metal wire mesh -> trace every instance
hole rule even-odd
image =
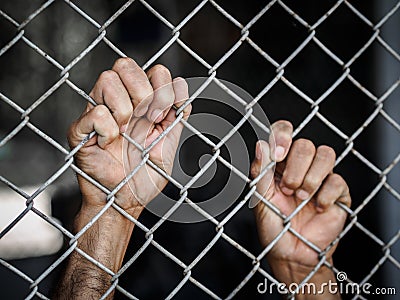
[[[94,40],[67,64],[62,64],[26,36],[25,32],[32,22],[56,1],[50,0],[44,3],[21,22],[17,22],[7,11],[0,11],[0,17],[15,26],[17,33],[0,51],[0,57],[13,49],[16,44],[23,43],[45,59],[59,70],[59,80],[27,108],[23,108],[0,91],[0,99],[21,115],[21,122],[0,140],[0,148],[11,140],[23,129],[27,128],[40,137],[44,143],[48,143],[65,156],[65,163],[32,194],[28,194],[1,175],[0,180],[11,189],[26,199],[26,208],[5,228],[0,233],[0,240],[9,232],[31,211],[60,231],[69,241],[69,248],[37,278],[32,278],[3,259],[0,259],[0,264],[15,273],[29,283],[31,292],[25,299],[30,299],[36,296],[43,299],[48,299],[49,295],[41,294],[40,283],[75,250],[99,268],[112,275],[112,285],[103,298],[116,289],[130,299],[138,298],[119,283],[119,278],[127,269],[131,267],[144,251],[150,247],[155,248],[182,269],[182,279],[166,298],[171,300],[189,281],[213,299],[232,299],[257,272],[272,282],[279,283],[260,263],[271,247],[268,247],[259,253],[252,253],[224,231],[224,227],[247,203],[249,198],[255,195],[278,214],[282,219],[284,226],[282,233],[288,231],[297,236],[312,249],[320,255],[320,262],[303,282],[307,282],[324,264],[336,273],[340,272],[325,260],[325,249],[320,249],[291,228],[290,220],[298,213],[307,202],[302,203],[290,216],[285,216],[254,190],[259,177],[253,180],[234,167],[218,153],[224,142],[215,143],[187,122],[182,119],[182,108],[177,111],[178,121],[183,123],[187,129],[200,136],[202,140],[213,148],[214,153],[212,160],[218,160],[224,164],[250,186],[248,192],[223,220],[218,220],[206,212],[188,197],[188,191],[195,180],[185,184],[177,181],[162,170],[149,159],[148,152],[155,143],[144,149],[128,136],[123,136],[144,153],[141,167],[146,164],[152,167],[180,190],[180,199],[165,215],[170,215],[183,203],[187,203],[211,222],[216,230],[215,235],[208,244],[191,263],[185,263],[157,241],[154,234],[164,223],[166,219],[162,218],[150,229],[128,214],[116,204],[114,196],[127,181],[123,181],[112,190],[106,188],[85,173],[74,164],[73,155],[83,146],[87,139],[74,149],[67,149],[31,121],[30,114],[45,102],[52,94],[63,86],[67,86],[81,96],[84,101],[94,102],[78,84],[70,79],[70,71],[101,44],[106,45],[119,56],[126,57],[125,53],[108,38],[107,31],[111,24],[121,16],[135,1],[131,0],[125,3],[107,20],[102,24],[98,22],[87,12],[72,1],[64,1],[78,16],[88,21],[99,32]],[[366,283],[383,264],[388,262],[396,268],[398,274],[400,267],[400,261],[391,252],[391,247],[397,243],[400,237],[400,227],[390,239],[382,239],[368,229],[368,225],[359,223],[358,216],[382,188],[387,191],[396,199],[400,200],[399,187],[389,183],[388,178],[400,160],[400,150],[386,167],[379,167],[365,156],[354,144],[357,139],[379,115],[399,134],[400,124],[385,108],[385,102],[398,88],[400,81],[396,81],[381,95],[376,95],[352,76],[351,67],[371,45],[378,43],[399,63],[400,55],[382,36],[380,30],[400,8],[400,1],[377,22],[373,22],[352,4],[348,1],[339,0],[312,25],[283,1],[276,0],[268,2],[247,24],[242,24],[214,0],[203,0],[182,20],[177,24],[173,24],[155,8],[144,0],[137,0],[170,31],[171,37],[142,67],[146,70],[150,66],[173,45],[177,45],[207,69],[209,78],[197,93],[192,94],[186,105],[195,100],[203,88],[212,82],[224,88],[217,75],[219,68],[240,48],[245,44],[253,49],[275,69],[276,74],[249,104],[234,94],[248,114],[244,117],[257,123],[257,118],[251,112],[252,106],[262,99],[279,81],[300,97],[311,109],[308,115],[295,130],[294,137],[313,119],[318,119],[343,141],[346,146],[345,150],[337,157],[336,166],[348,156],[352,155],[379,177],[377,184],[359,205],[350,209],[341,207],[347,211],[350,220],[335,242],[341,240],[351,228],[357,228],[382,249],[381,258],[359,283]],[[91,182],[108,195],[108,202],[104,209],[86,226],[78,234],[73,234],[49,216],[43,213],[35,207],[35,198],[56,181],[67,169],[71,169]],[[103,265],[77,247],[77,239],[111,206],[136,225],[137,230],[142,230],[145,234],[146,241],[118,272],[114,273]],[[234,45],[213,65],[206,61],[180,37],[181,32],[206,5],[212,6],[221,16],[240,29],[241,35]],[[253,265],[251,270],[228,295],[220,295],[195,278],[192,271],[221,238],[246,256]],[[279,6],[308,31],[308,35],[289,56],[280,63],[256,44],[251,36],[252,27],[274,6]],[[285,76],[285,69],[311,42],[343,69],[341,76],[317,98],[309,97],[306,91],[298,87]],[[320,27],[339,8],[345,8],[374,32],[368,40],[349,60],[345,61],[318,38],[317,34]],[[365,121],[349,135],[345,133],[320,111],[320,104],[344,81],[348,81],[370,100],[375,108]],[[199,178],[207,169],[201,169],[193,178]],[[235,131],[231,131],[226,137],[227,140]],[[177,123],[173,123],[166,131],[167,132]],[[135,169],[129,176],[133,176],[138,169]]]

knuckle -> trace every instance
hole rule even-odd
[[[315,147],[313,143],[310,140],[302,138],[300,139],[299,139],[294,142],[294,146],[297,150],[299,154],[301,154],[305,156],[314,155],[315,153]]]
[[[313,190],[317,188],[320,184],[320,180],[318,178],[306,176],[305,180],[304,178],[303,186],[308,190]]]
[[[283,179],[284,184],[288,187],[294,189],[300,186],[302,182],[301,181],[298,176],[284,176]]]
[[[336,154],[333,148],[330,147],[325,145],[322,145],[317,148],[317,152],[320,157],[324,159],[330,159],[335,160],[336,158]]]
[[[345,185],[347,186],[345,181],[344,180],[342,176],[336,173],[334,173],[330,175],[330,181],[333,186],[338,187]]]
[[[117,80],[119,77],[117,73],[115,71],[111,70],[106,70],[101,73],[99,77],[99,82],[103,82],[108,83]],[[107,88],[107,85],[106,86]]]
[[[325,197],[320,197],[316,200],[318,201],[318,206],[322,208],[322,209],[326,209],[328,208],[330,203],[329,204],[329,200],[328,202]]]
[[[132,111],[128,113],[129,112],[125,111],[121,113],[116,117],[117,119],[117,123],[121,125],[124,125],[129,123],[130,118],[132,114]]]
[[[123,57],[116,60],[114,66],[117,69],[122,69],[131,68],[135,66],[136,65],[135,61],[131,58],[127,57]]]
[[[107,115],[109,114],[109,109],[104,105],[97,105],[97,106],[93,108],[92,112],[93,116],[95,119],[99,119],[103,118]]]
[[[169,70],[164,65],[160,64],[156,64],[148,71],[148,75],[150,76],[154,76],[156,74],[165,75],[170,77],[171,75]]]

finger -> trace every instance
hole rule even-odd
[[[174,105],[178,108],[180,108],[187,101],[189,97],[188,88],[187,82],[182,78],[178,77],[173,80],[172,84],[175,96],[174,103]],[[170,110],[164,120],[165,122],[166,120],[167,125],[171,124],[176,118],[176,111],[174,110]],[[191,112],[192,107],[189,103],[183,110],[183,119],[187,120]]]
[[[319,191],[316,196],[316,204],[318,212],[324,212],[330,207],[337,201],[341,202],[349,208],[351,204],[351,198],[349,193],[349,189],[344,179],[340,175],[333,173],[328,176],[324,183]]]
[[[330,147],[326,146],[320,146],[317,150],[313,161],[311,166],[306,175],[300,188],[296,192],[296,196],[300,199],[304,200],[308,198],[316,192],[321,185],[324,180],[333,169],[335,162],[336,155],[334,150]]]
[[[175,97],[173,88],[171,75],[168,69],[162,65],[156,65],[147,72],[147,75],[154,91],[153,98],[151,103],[147,112],[147,118],[151,121],[158,123],[166,116],[171,107],[174,102]]]
[[[98,105],[92,109],[88,112],[80,117],[77,121],[72,124],[69,131],[68,138],[69,143],[72,148],[76,147],[87,135],[94,131],[98,134],[97,138],[97,142],[100,147],[104,149],[108,145],[112,143],[119,135],[119,129],[117,124],[111,113],[108,108],[104,105]]]
[[[146,114],[148,107],[152,100],[153,94],[153,89],[145,73],[136,63],[133,59],[129,58],[119,58],[115,63],[112,69],[114,71],[118,74],[127,91],[129,95],[132,100],[134,108],[134,114],[136,117],[140,117]]]
[[[172,83],[175,95],[174,104],[177,108],[181,107],[189,97],[188,92],[188,86],[186,82],[183,78],[175,78]],[[171,130],[170,135],[174,140],[174,142],[177,146],[178,144],[181,133],[183,129],[183,124],[179,121]],[[176,109],[170,109],[166,116],[161,123],[161,124],[164,129],[173,123],[176,119]],[[191,103],[183,109],[183,119],[187,120],[191,112]]]
[[[98,104],[103,104],[107,106],[111,112],[119,127],[121,133],[126,131],[127,125],[132,114],[133,110],[132,104],[129,95],[120,78],[117,73],[111,70],[101,73],[90,95]]]
[[[255,156],[254,160],[251,165],[250,174],[253,179],[257,178],[271,162],[270,155],[270,145],[265,141],[261,140],[256,143]],[[273,170],[272,168],[267,170],[263,177],[258,181],[257,186],[257,190],[264,198],[269,199],[271,195],[272,191],[271,186],[272,188]],[[256,203],[250,203],[250,207],[254,207],[258,201],[254,197],[251,201]]]
[[[275,162],[280,162],[284,160],[289,151],[292,141],[293,127],[290,122],[284,120],[280,120],[271,125],[272,133],[269,139],[269,143],[271,147],[271,159],[277,161]]]
[[[305,139],[297,139],[293,144],[289,152],[287,159],[285,168],[283,172],[282,177],[280,184],[281,189],[284,194],[288,195],[292,195],[296,189],[301,186],[314,158],[315,152],[315,147],[313,143],[309,140]]]

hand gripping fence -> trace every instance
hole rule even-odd
[[[102,297],[103,300],[115,289],[130,299],[139,299],[120,284],[120,277],[148,248],[153,247],[182,269],[182,279],[165,298],[172,299],[189,282],[205,293],[203,298],[226,299],[234,298],[256,273],[277,284],[279,283],[270,272],[262,266],[261,261],[285,233],[289,232],[297,237],[319,255],[319,262],[308,276],[299,285],[298,290],[324,265],[338,275],[340,271],[326,261],[326,252],[343,238],[352,228],[356,228],[382,250],[381,258],[361,280],[346,278],[347,282],[366,283],[387,262],[395,269],[395,276],[399,275],[400,266],[399,253],[393,254],[390,250],[400,239],[400,228],[391,228],[396,232],[390,239],[383,239],[368,229],[368,224],[361,224],[358,215],[381,190],[386,190],[396,201],[395,205],[398,212],[400,197],[399,184],[389,183],[388,179],[392,171],[399,167],[400,147],[396,150],[397,154],[386,167],[380,168],[361,153],[362,149],[357,149],[355,141],[379,115],[396,133],[400,142],[400,123],[386,108],[385,101],[398,90],[400,80],[395,81],[382,95],[375,95],[369,88],[364,86],[352,75],[351,67],[373,43],[379,44],[396,62],[400,62],[400,53],[381,35],[381,29],[394,15],[399,13],[400,1],[394,4],[378,22],[373,22],[349,1],[339,0],[312,25],[284,1],[271,1],[261,8],[248,23],[242,24],[217,1],[203,0],[177,24],[173,24],[146,0],[127,1],[107,20],[102,24],[72,1],[64,1],[76,14],[98,30],[97,37],[80,53],[66,65],[62,64],[35,43],[25,32],[31,23],[55,2],[62,1],[48,0],[21,22],[17,22],[9,12],[0,10],[0,18],[16,27],[17,34],[0,50],[0,58],[19,43],[25,44],[59,70],[59,80],[27,108],[23,108],[0,91],[0,100],[20,114],[20,123],[0,140],[0,148],[15,137],[22,129],[27,128],[65,156],[64,164],[34,192],[29,194],[1,174],[0,179],[3,184],[26,199],[26,208],[0,231],[0,240],[16,226],[30,211],[57,229],[70,241],[68,247],[38,278],[33,278],[0,257],[0,265],[29,283],[30,292],[25,299],[36,298],[49,299],[50,295],[43,294],[40,289],[41,282],[75,251],[112,276],[111,286]],[[190,97],[182,107],[176,110],[177,119],[146,149],[129,136],[122,134],[124,138],[142,152],[142,161],[112,190],[107,189],[80,169],[74,162],[73,156],[95,133],[93,132],[74,149],[68,150],[31,121],[30,114],[60,87],[68,86],[86,101],[96,105],[87,92],[80,88],[78,83],[71,81],[69,72],[100,44],[104,44],[122,58],[128,56],[107,36],[107,29],[134,3],[143,7],[156,17],[171,34],[170,39],[141,67],[146,70],[173,45],[177,45],[208,70],[208,79]],[[340,234],[327,249],[320,249],[291,227],[291,221],[310,200],[304,201],[288,216],[257,193],[255,186],[267,169],[274,167],[272,162],[254,181],[221,156],[220,149],[245,121],[251,120],[268,133],[268,129],[253,115],[252,107],[260,101],[280,81],[310,107],[309,115],[295,129],[293,136],[297,135],[314,119],[318,119],[343,141],[346,147],[337,157],[336,165],[340,165],[343,159],[352,155],[367,168],[377,175],[379,182],[360,204],[350,209],[338,203],[348,214],[349,220]],[[84,228],[74,235],[51,217],[35,207],[35,199],[69,169],[85,178],[107,194],[107,204]],[[111,207],[135,224],[135,230],[144,231],[146,240],[132,257],[115,273],[79,248],[76,241]],[[155,170],[181,191],[176,202],[150,229],[131,216],[115,203],[116,193],[146,164]],[[213,149],[213,155],[209,162],[186,184],[179,182],[151,161],[147,152],[179,122]],[[215,83],[242,105],[246,112],[241,121],[220,142],[215,143],[183,117],[183,108],[196,99],[203,89],[211,83]],[[168,250],[168,245],[161,245],[156,239],[154,234],[183,203],[190,205],[196,212],[204,216],[216,229],[215,235],[193,261],[186,263]],[[217,220],[188,197],[188,191],[209,166],[217,160],[248,184],[248,189],[245,195],[222,220]],[[240,39],[212,65],[204,59],[185,42],[180,37],[181,32],[205,6],[210,6],[230,23],[240,29]],[[261,58],[276,69],[276,74],[249,104],[227,87],[217,76],[219,68],[245,44],[256,51]],[[283,220],[283,229],[269,245],[259,253],[252,253],[226,232],[225,227],[240,210],[245,208],[252,196],[262,201]],[[253,267],[229,294],[221,295],[195,277],[193,270],[199,262],[207,259],[206,255],[219,240],[224,240],[235,249],[248,258]],[[278,62],[257,44],[251,37],[252,27],[269,11],[278,6],[308,31],[308,35],[285,60]],[[330,60],[342,68],[342,75],[317,98],[313,98],[285,77],[285,68],[311,43],[328,56]],[[319,110],[321,103],[344,81],[348,81],[376,107],[366,120],[350,134],[345,133]],[[318,38],[318,30],[339,8],[346,9],[358,20],[362,22],[372,30],[371,38],[346,62]],[[354,298],[367,299],[362,294]],[[288,295],[293,298],[295,291]]]

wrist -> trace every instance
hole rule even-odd
[[[107,193],[106,193],[82,176],[77,176],[78,182],[82,196],[82,203],[87,204],[88,208],[92,206],[95,210],[99,207],[103,207],[107,201]],[[134,216],[141,212],[144,207],[143,203],[147,203],[137,199],[137,196],[131,188],[127,182],[118,191],[115,196],[115,203],[130,214]],[[112,192],[117,185],[118,184],[103,184]]]
[[[115,273],[120,267],[135,224],[112,207],[109,207],[78,239],[78,247],[91,256],[95,258]],[[101,211],[105,204],[101,205],[88,204],[84,199],[80,210],[75,219],[74,226],[75,232],[78,232],[93,220]],[[141,210],[131,209],[128,213],[136,219],[139,217]]]
[[[105,204],[101,205],[97,205],[89,204],[88,199],[83,199],[81,208],[74,220],[74,233],[81,231],[87,224],[91,224],[77,240],[77,247],[87,255],[88,255],[112,272],[105,271],[97,265],[77,251],[74,251],[70,254],[63,278],[59,284],[56,299],[81,299],[83,294],[87,298],[99,299],[107,290],[112,285],[112,273],[115,273],[121,268],[126,250],[135,223],[133,223],[122,215],[112,207],[104,211],[95,222],[91,223],[101,211]],[[129,213],[135,217],[139,216],[140,212],[132,211]],[[112,295],[106,298],[111,299]]]
[[[272,258],[268,258],[268,262],[270,266],[273,273],[277,276],[292,280],[291,282],[300,282],[314,270],[315,266],[308,265],[300,263],[301,262]],[[320,276],[324,275],[325,276],[329,273],[333,273],[330,269],[322,265],[316,272],[314,276]],[[326,260],[332,265],[333,265],[332,257]]]
[[[134,223],[111,206],[103,212],[100,211],[105,207],[106,203],[101,204],[97,203],[92,203],[83,196],[81,208],[75,218],[74,227],[76,233],[80,230],[95,218],[98,214],[102,213],[101,214],[97,221],[92,226],[96,225],[97,229],[104,231],[105,234],[112,233],[117,233],[117,235],[124,235],[129,234],[129,230],[120,230],[123,229],[129,229],[131,226],[133,230]],[[143,207],[134,207],[130,208],[124,209],[127,213],[135,219],[138,219],[140,215],[143,210]]]
[[[90,186],[88,189],[88,186],[80,184],[80,187],[82,195],[82,204],[81,211],[83,211],[87,214],[96,214],[106,205],[107,201],[107,194],[96,187]],[[137,219],[140,215],[144,208],[144,206],[136,199],[131,191],[127,191],[128,187],[123,187],[116,195],[114,202],[116,204],[130,215]],[[111,212],[116,210],[110,207],[104,214],[105,216],[109,215],[113,215]],[[119,212],[118,215],[123,217]]]
[[[308,276],[313,273],[313,275],[306,281],[314,286],[317,292],[313,294],[311,293],[303,293],[301,289],[297,295],[296,293],[296,299],[340,299],[340,294],[336,291],[330,289],[330,283],[336,284],[336,279],[333,271],[324,265],[314,272],[315,266],[304,265],[298,262],[279,260],[269,261],[270,266],[275,278],[281,283],[288,287],[292,284],[299,284]],[[332,266],[332,257],[328,261]]]

